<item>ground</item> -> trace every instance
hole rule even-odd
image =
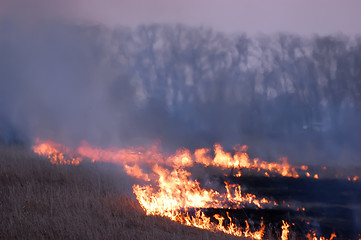
[[[0,239],[134,239],[155,239],[159,240],[166,239],[236,239],[235,237],[184,226],[164,218],[146,215],[132,195],[129,179],[125,178],[116,167],[97,163],[83,163],[77,166],[62,166],[52,165],[47,159],[39,157],[27,149],[21,146],[0,146]]]

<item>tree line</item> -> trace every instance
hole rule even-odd
[[[110,126],[123,125],[115,132],[126,140],[136,136],[146,135],[150,139],[159,138],[166,141],[171,140],[177,145],[201,146],[221,142],[238,143],[250,138],[263,139],[298,139],[302,141],[313,141],[317,139],[329,139],[338,144],[346,144],[359,150],[361,126],[361,37],[336,34],[325,36],[302,36],[290,33],[278,33],[270,35],[225,34],[205,27],[159,24],[144,25],[134,28],[120,27],[111,30],[100,26],[92,26],[60,24],[48,24],[30,34],[23,30],[16,30],[11,24],[3,22],[0,27],[0,49],[2,53],[0,60],[1,93],[0,120],[8,126],[15,125],[8,116],[13,110],[8,103],[19,97],[13,94],[14,89],[18,91],[17,85],[25,85],[29,78],[33,78],[33,84],[44,76],[44,82],[39,81],[44,92],[55,91],[46,81],[53,81],[57,90],[69,85],[76,90],[67,92],[68,96],[56,93],[56,99],[63,102],[69,98],[75,105],[72,114],[78,114],[85,109],[91,110],[95,108],[109,117],[99,118],[101,114],[93,115],[97,122],[108,121]],[[80,106],[74,99],[80,96],[85,99]],[[64,106],[54,102],[55,108]],[[7,132],[8,127],[3,127],[2,132]],[[67,104],[64,109],[72,106]]]

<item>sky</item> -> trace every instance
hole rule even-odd
[[[212,27],[219,31],[230,33],[243,32],[252,34],[263,33],[272,33],[280,31],[302,34],[318,34],[322,35],[341,32],[347,34],[361,34],[361,1],[355,0],[304,0],[300,1],[282,0],[265,1],[241,0],[184,0],[180,1],[170,0],[0,0],[0,14],[3,15],[30,18],[44,17],[49,18],[62,18],[72,21],[95,24],[103,24],[110,27],[119,26],[136,26],[140,24],[157,23],[181,23],[193,26],[201,26]]]

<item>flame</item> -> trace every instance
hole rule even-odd
[[[125,164],[124,167],[125,170],[128,175],[135,178],[141,179],[145,181],[150,181],[148,174],[145,174],[141,168],[136,164],[132,166]]]
[[[214,144],[214,158],[211,157],[211,150],[203,148],[195,150],[193,154],[189,149],[178,149],[175,154],[164,154],[160,152],[157,146],[146,148],[139,147],[122,149],[112,148],[105,149],[92,147],[84,141],[77,149],[68,148],[51,141],[42,141],[36,138],[36,143],[33,147],[33,151],[42,156],[47,156],[52,164],[71,164],[76,165],[86,160],[94,162],[101,161],[115,163],[121,165],[129,176],[141,180],[142,184],[133,185],[133,191],[137,199],[147,215],[158,215],[186,225],[213,231],[218,231],[237,236],[249,237],[253,239],[263,239],[265,227],[262,221],[259,231],[250,231],[248,221],[243,221],[246,227],[242,228],[239,224],[235,224],[227,211],[227,217],[218,214],[208,217],[202,209],[210,208],[239,209],[248,206],[259,208],[266,206],[278,206],[276,202],[265,198],[261,198],[249,193],[243,193],[240,185],[224,182],[224,186],[215,189],[204,186],[192,176],[191,170],[196,164],[205,168],[211,166],[224,171],[228,169],[239,169],[235,176],[242,176],[242,170],[253,171],[264,174],[264,176],[279,175],[285,177],[299,178],[301,170],[305,176],[310,176],[307,166],[292,166],[288,163],[287,158],[281,158],[278,163],[271,163],[250,158],[246,152],[248,146],[236,146],[234,155],[224,151],[220,144]],[[289,229],[289,224],[283,220],[282,233],[282,240],[288,239]],[[195,211],[193,215],[189,215],[189,210]],[[284,205],[290,207],[289,203],[283,202]],[[318,178],[318,174],[314,174],[314,178]],[[354,181],[359,179],[354,177]],[[332,235],[330,239],[336,237]],[[242,222],[241,218],[238,222]]]
[[[263,161],[260,161],[256,158],[251,160],[246,152],[247,148],[245,145],[241,147],[237,146],[233,149],[237,152],[233,156],[229,153],[223,151],[223,149],[220,144],[214,144],[215,157],[213,160],[204,155],[210,151],[203,149],[196,153],[197,158],[197,162],[202,163],[207,166],[210,165],[223,168],[224,169],[230,168],[247,169],[251,169],[259,171],[264,169],[265,173],[264,172],[265,176],[269,176],[269,172],[276,173],[281,175],[285,177],[291,177],[298,178],[299,176],[296,169],[299,168],[303,170],[308,168],[307,166],[295,167],[291,167],[286,157],[281,158],[279,163],[271,163]]]
[[[283,224],[281,228],[282,228],[282,232],[281,237],[282,240],[288,240],[289,229],[287,228],[289,228],[289,224],[283,220],[282,219]]]
[[[312,231],[312,235],[311,233],[308,233],[306,236],[308,240],[328,240],[327,238],[323,237],[318,238],[316,235],[316,232]],[[332,233],[329,239],[330,240],[332,240],[338,236],[334,233]]]
[[[45,142],[41,142],[38,138],[36,141],[37,145],[33,146],[33,148],[32,148],[35,153],[39,155],[48,157],[50,161],[52,164],[61,165],[78,165],[82,160],[82,158],[78,157],[71,157],[65,158],[64,153],[71,156],[71,150],[59,144],[49,141]]]

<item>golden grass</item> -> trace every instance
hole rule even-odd
[[[49,163],[46,158],[41,158],[21,147],[17,146],[6,147],[0,146],[0,239],[150,239],[165,240],[202,239],[236,239],[235,237],[184,226],[164,218],[146,215],[137,202],[131,195],[129,191],[131,184],[114,166],[104,166],[100,164],[83,163],[77,166],[56,166]]]

